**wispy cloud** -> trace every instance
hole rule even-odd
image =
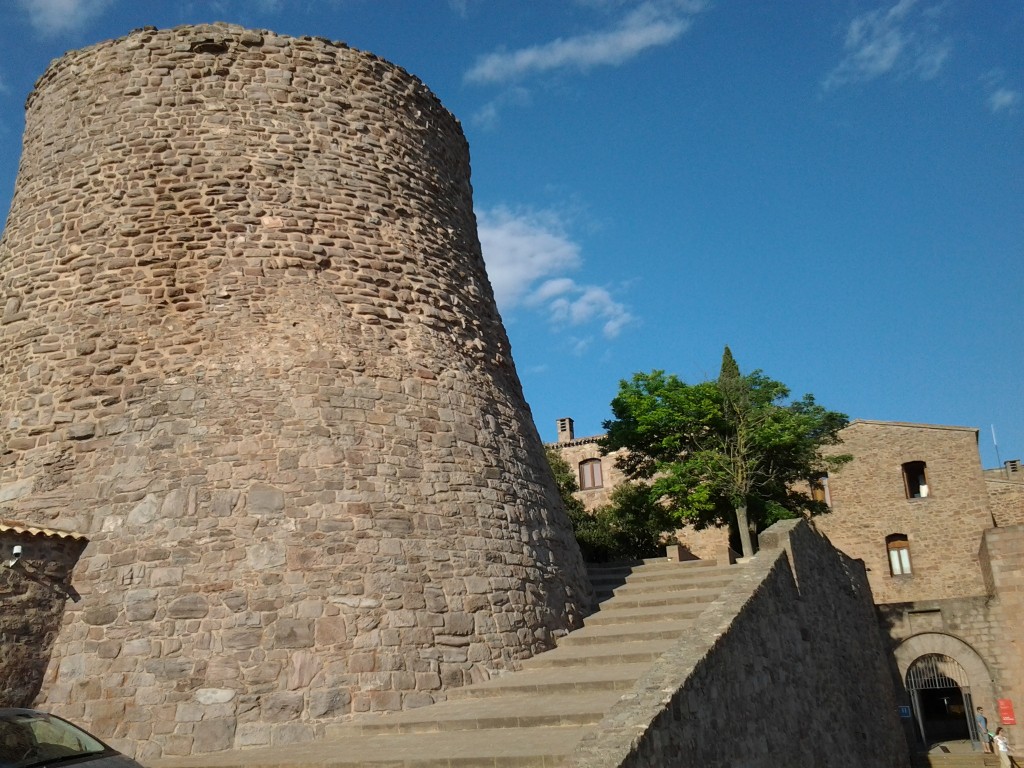
[[[705,4],[689,0],[647,0],[635,7],[608,29],[562,38],[512,51],[496,51],[480,57],[464,77],[468,83],[500,83],[518,79],[528,75],[562,69],[585,71],[597,66],[619,65],[650,48],[672,43],[690,28],[692,15],[703,8]]]
[[[517,85],[506,89],[495,98],[488,102],[471,116],[471,121],[474,126],[484,129],[494,129],[499,123],[501,110],[508,106],[524,106],[530,102],[530,94],[528,90]]]
[[[99,15],[112,4],[113,0],[18,0],[19,5],[28,15],[30,23],[41,35],[55,37],[73,31],[77,31],[93,18]]]
[[[519,213],[501,207],[478,212],[478,229],[484,257],[499,308],[506,315],[519,308],[542,312],[558,328],[579,328],[599,324],[605,338],[613,338],[636,319],[627,307],[614,299],[610,291],[603,287],[579,283],[567,275],[583,265],[579,245],[571,240],[560,217],[551,211]]]
[[[988,101],[989,106],[992,112],[996,113],[1014,108],[1021,100],[1021,92],[1004,87],[1000,87],[990,94]]]
[[[941,70],[952,50],[952,46],[948,39],[940,34],[938,27],[939,14],[936,8],[923,5],[917,0],[900,0],[895,5],[882,7],[856,16],[849,24],[846,30],[843,58],[822,82],[826,91],[850,83],[869,81],[888,74],[901,76],[914,75],[924,80],[934,78]]]
[[[979,78],[984,89],[987,93],[986,103],[990,111],[994,114],[1002,112],[1013,112],[1021,102],[1022,94],[1020,90],[1006,85],[1007,76],[1005,71],[1001,68],[994,68],[983,75]]]

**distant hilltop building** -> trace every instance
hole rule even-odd
[[[1024,469],[1017,459],[1005,462],[1003,467],[983,471],[978,456],[978,429],[964,427],[857,420],[840,432],[844,442],[833,450],[854,455],[853,461],[818,482],[812,492],[832,510],[815,518],[815,524],[841,552],[864,562],[884,639],[890,651],[904,699],[908,740],[912,743],[981,738],[972,714],[979,705],[987,712],[992,731],[999,724],[1010,733],[1010,743],[1024,743],[1024,730],[1019,722],[1024,705],[1024,517]],[[576,438],[571,418],[557,420],[557,443],[550,444],[577,470],[581,489],[577,495],[590,509],[606,502],[613,487],[626,479],[615,465],[616,455],[601,455],[600,436]],[[679,535],[686,553],[700,559],[720,559],[727,548],[725,530],[696,532],[685,528]]]
[[[329,41],[216,24],[157,31],[151,27],[64,56],[49,67],[28,99],[23,153],[11,212],[0,245],[0,379],[5,405],[0,430],[0,514],[25,557],[2,573],[4,590],[18,590],[49,548],[71,563],[78,554],[57,531],[88,542],[69,582],[63,566],[47,578],[67,610],[51,631],[31,619],[5,630],[5,642],[47,646],[41,661],[3,672],[3,704],[37,704],[86,723],[104,737],[146,759],[313,738],[348,713],[416,707],[551,645],[553,634],[578,624],[591,589],[514,368],[482,260],[472,207],[468,150],[460,125],[418,79],[378,57]]]

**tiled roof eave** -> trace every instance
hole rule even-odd
[[[88,541],[87,537],[78,533],[38,527],[29,525],[16,521],[0,519],[0,532],[11,532],[19,534],[26,534],[36,536],[42,536],[60,538],[67,538],[80,541]]]

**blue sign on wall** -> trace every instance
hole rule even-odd
[[[899,715],[901,719],[909,719],[912,717],[911,708],[912,707],[904,705],[898,707]]]

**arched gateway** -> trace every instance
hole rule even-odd
[[[977,702],[990,701],[995,697],[991,677],[984,662],[974,649],[955,637],[938,633],[925,633],[908,639],[896,649],[895,657],[912,706],[917,735],[923,744],[967,738],[976,743],[981,735],[977,731],[973,714]]]

